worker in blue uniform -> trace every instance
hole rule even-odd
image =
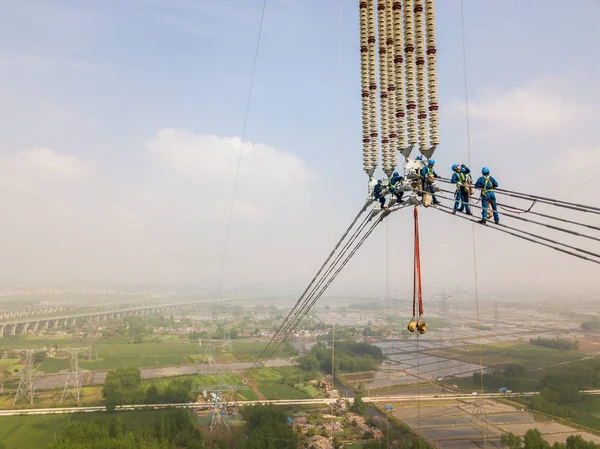
[[[389,184],[389,190],[397,199],[401,203],[404,192],[400,189],[400,185],[404,178],[398,174],[400,172],[395,171],[390,179]]]
[[[382,210],[384,207],[385,209],[385,204],[386,200],[385,197],[382,192],[384,191],[384,187],[381,179],[379,179],[374,187],[374,198],[380,202]]]
[[[465,211],[467,215],[472,215],[471,209],[469,203],[469,190],[467,186],[471,175],[464,173],[463,169],[464,165],[460,167],[457,163],[452,166],[453,174],[451,180],[452,183],[456,184],[455,201],[452,214],[456,214],[457,211],[461,212]]]
[[[481,188],[482,212],[482,219],[478,222],[485,225],[488,217],[488,206],[490,203],[493,211],[493,216],[495,224],[499,224],[499,217],[494,189],[498,187],[498,183],[490,174],[489,168],[485,167],[482,170],[482,176],[476,181],[475,187]]]
[[[438,204],[440,203],[435,194],[434,186],[430,180],[431,177],[435,178],[439,178],[434,168],[435,160],[429,158],[428,165],[423,167],[421,171],[422,187],[424,192],[428,192],[432,194],[433,204]]]

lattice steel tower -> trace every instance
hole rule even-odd
[[[82,383],[81,380],[81,375],[89,371],[79,368],[79,358],[80,354],[84,355],[89,354],[89,348],[85,347],[83,348],[66,348],[62,350],[71,354],[70,366],[61,399],[61,402],[70,395],[74,397],[79,403],[81,396]]]

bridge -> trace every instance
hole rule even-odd
[[[218,301],[216,299],[206,299],[202,300],[198,300],[165,304],[156,304],[103,311],[93,311],[85,313],[57,316],[44,317],[44,316],[33,317],[10,321],[0,322],[0,338],[8,336],[26,333],[30,331],[36,332],[41,329],[48,329],[72,326],[89,319],[94,319],[98,321],[105,321],[113,319],[119,319],[129,316],[143,316],[165,312],[192,308],[195,304]]]

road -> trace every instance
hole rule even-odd
[[[507,395],[503,393],[488,393],[475,395],[469,394],[455,394],[403,395],[364,397],[363,401],[369,403],[384,403],[407,402],[424,401],[428,402],[454,400],[464,400],[478,398],[525,397],[539,394],[540,392],[526,392]],[[107,407],[101,406],[91,407],[73,407],[0,410],[0,416],[32,415],[83,413],[105,412]],[[328,405],[334,403],[338,398],[316,398],[314,399],[273,400],[237,401],[229,403],[233,406],[244,406],[260,404],[287,405],[316,405],[321,404]],[[174,408],[183,408],[195,410],[210,409],[212,404],[204,403],[187,403],[185,404],[158,404],[152,405],[144,404],[117,406],[116,411],[155,410]],[[580,393],[592,395],[600,395],[600,390],[585,390]],[[353,402],[352,397],[347,400]]]

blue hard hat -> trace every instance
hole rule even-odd
[[[382,180],[380,179],[376,182],[378,183],[382,183]]]
[[[459,167],[458,164],[453,164],[452,166],[452,170],[454,171]]]
[[[429,165],[433,165],[435,164],[435,160],[434,159],[430,159],[428,162]]]
[[[399,174],[396,170],[393,174],[393,176],[399,176]]]
[[[482,170],[482,174],[485,175],[489,174],[490,171],[488,167],[483,167]]]
[[[467,169],[466,171],[466,167],[462,167],[461,170],[462,173],[466,173]]]
[[[416,157],[416,160],[422,160],[422,156],[420,155]]]

